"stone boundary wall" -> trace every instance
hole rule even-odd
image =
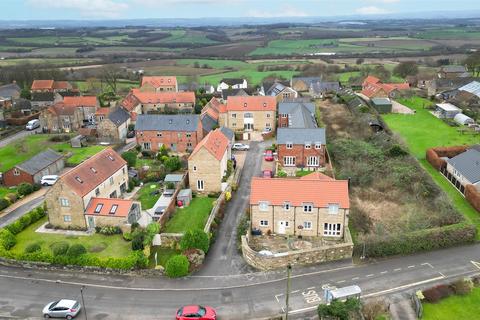
[[[286,267],[289,264],[293,266],[298,265],[316,264],[336,260],[351,259],[353,252],[353,244],[349,229],[345,228],[345,243],[328,246],[324,246],[308,249],[291,251],[283,253],[279,253],[269,256],[261,255],[250,247],[248,243],[249,234],[242,236],[242,253],[246,262],[253,267],[264,271]]]
[[[154,241],[153,245],[158,245],[164,248],[171,248],[174,243],[178,243],[182,238],[183,237],[183,233],[160,233],[157,238],[158,239],[154,239]]]

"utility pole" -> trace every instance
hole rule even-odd
[[[287,266],[287,280],[286,299],[286,307],[285,316],[285,320],[288,320],[289,308],[289,303],[290,285],[291,271],[292,267],[289,263]]]
[[[88,320],[87,315],[87,311],[86,306],[84,302],[83,289],[84,291],[85,286],[83,286],[80,288],[81,294],[82,305],[84,309],[84,314],[85,320]]]

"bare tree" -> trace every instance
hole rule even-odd
[[[117,94],[117,90],[118,80],[119,80],[121,76],[121,70],[115,67],[106,67],[102,69],[102,79],[105,83],[107,87],[111,90],[112,93],[116,95]]]

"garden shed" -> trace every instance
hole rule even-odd
[[[165,177],[164,181],[165,183],[166,184],[170,182],[174,184],[175,187],[177,187],[178,183],[182,181],[183,179],[183,175],[181,174],[167,174]]]
[[[474,124],[475,122],[473,119],[462,113],[458,113],[454,118],[454,121],[460,125],[465,125],[465,126],[470,124]]]
[[[79,148],[83,147],[87,145],[87,141],[85,136],[81,135],[76,135],[78,136],[73,137],[70,142],[72,148]]]
[[[190,203],[192,199],[192,190],[190,189],[183,189],[181,190],[180,190],[177,196],[177,202],[179,205],[180,207],[180,203],[181,201],[181,206],[185,207],[189,206]]]
[[[462,112],[462,110],[454,105],[450,103],[440,103],[436,105],[435,113],[439,118],[443,118],[452,119],[458,114]]]
[[[383,114],[387,113],[391,113],[392,109],[392,103],[390,99],[386,98],[373,98],[372,100],[371,98],[372,105],[377,111],[378,113]]]

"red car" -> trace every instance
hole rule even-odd
[[[270,170],[263,170],[262,174],[263,178],[272,178],[273,176],[273,172]]]
[[[273,155],[273,151],[271,150],[266,150],[265,155],[264,157],[265,161],[273,161],[274,159]]]
[[[191,305],[189,306],[185,306],[178,309],[176,316],[176,320],[189,320],[193,319],[198,320],[216,320],[216,312],[213,308],[208,306]]]

